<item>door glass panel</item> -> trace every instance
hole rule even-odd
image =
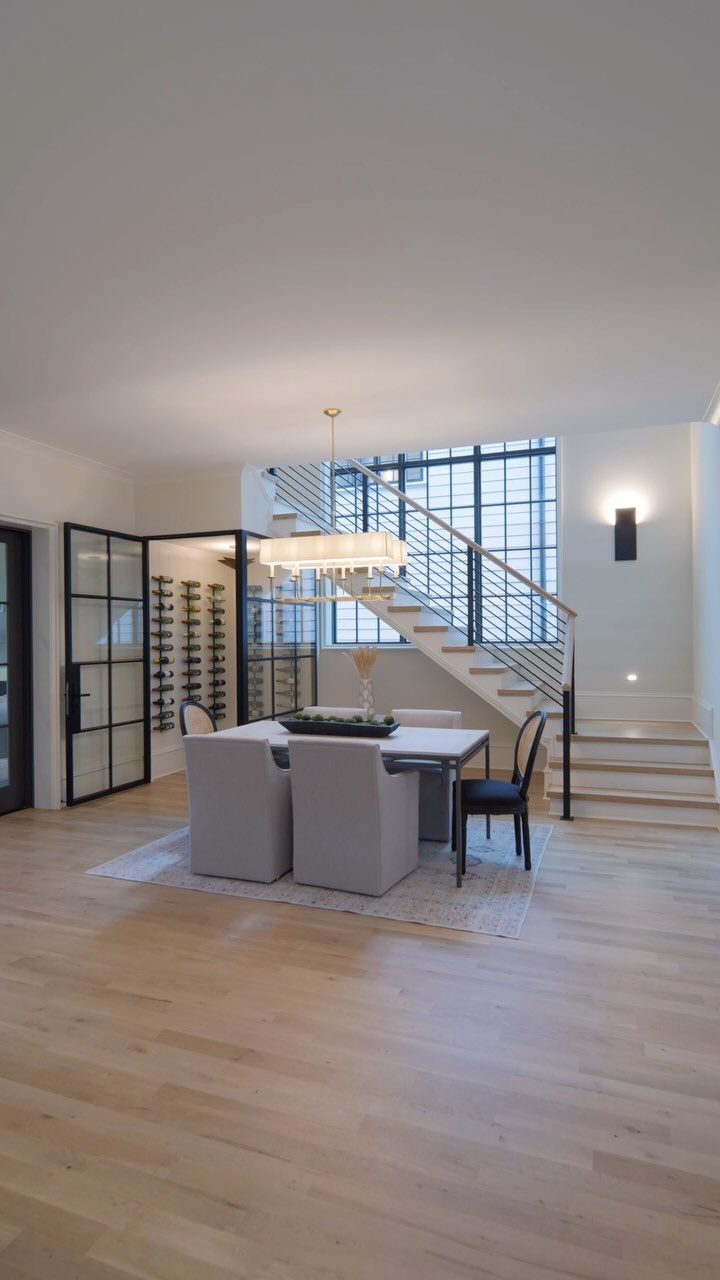
[[[264,601],[251,595],[248,602],[248,652],[250,656],[270,656],[272,649],[272,606],[268,601]]]
[[[143,609],[142,604],[125,603],[121,604],[113,603],[111,608],[112,628],[112,660],[115,662],[132,659],[143,659]]]
[[[144,727],[142,723],[137,724],[121,726],[112,730],[112,786],[117,787],[144,780]]]
[[[74,595],[89,595],[106,596],[108,587],[107,580],[107,540],[105,535],[74,529],[71,547],[71,558],[72,590]]]
[[[81,729],[92,729],[107,725],[109,720],[108,689],[108,671],[106,665],[90,665],[79,668],[80,700],[79,704]]]
[[[135,720],[142,720],[144,713],[144,664],[140,661],[113,665],[112,670],[112,719],[114,724]]]
[[[76,663],[104,661],[108,655],[108,621],[107,604],[103,601],[75,598],[72,602],[72,626],[73,630],[72,661]]]
[[[73,793],[75,799],[106,791],[110,785],[109,752],[109,731],[105,729],[73,735]]]
[[[110,542],[111,563],[110,568],[110,593],[113,598],[123,597],[141,600],[143,596],[143,556],[141,543],[121,538],[111,537]]]

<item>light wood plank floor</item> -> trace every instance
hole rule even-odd
[[[177,775],[160,783],[60,814],[25,812],[0,820],[0,1277],[4,1280],[457,1280],[718,1280],[720,1273],[719,907],[720,837],[697,832],[558,821],[520,942],[465,935],[326,912],[88,877],[84,869],[178,827],[186,818],[182,778]]]

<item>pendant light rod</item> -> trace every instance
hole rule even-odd
[[[324,409],[323,413],[331,419],[331,524],[332,532],[336,533],[336,507],[335,484],[335,421],[337,416],[342,412],[341,409],[334,407],[329,407]]]

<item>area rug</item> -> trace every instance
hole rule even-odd
[[[259,900],[287,903],[518,939],[529,907],[537,874],[554,827],[534,824],[530,827],[533,868],[529,873],[523,869],[523,860],[515,855],[514,824],[495,820],[490,841],[485,840],[485,819],[470,819],[468,823],[468,849],[467,870],[462,889],[456,888],[454,858],[444,845],[420,842],[420,867],[380,898],[296,884],[291,872],[270,885],[191,873],[189,863],[189,828],[184,828],[89,870],[94,875]]]

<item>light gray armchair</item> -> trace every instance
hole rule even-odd
[[[452,816],[452,791],[450,771],[447,767],[431,762],[419,766],[410,762],[395,762],[393,767],[400,769],[420,768],[419,811],[419,839],[446,843],[450,841]],[[459,711],[403,708],[392,710],[393,717],[401,726],[452,729],[462,729],[462,715]]]
[[[292,867],[292,816],[290,779],[287,770],[282,770],[274,763],[269,742],[234,739],[216,734],[186,735],[183,740],[186,762],[190,819],[191,869],[194,873],[257,881],[268,883],[285,874]]]
[[[393,777],[386,772],[378,743],[348,741],[332,742],[294,737],[289,743],[294,822],[294,875],[296,882],[379,897],[418,866],[418,775],[410,771]]]

